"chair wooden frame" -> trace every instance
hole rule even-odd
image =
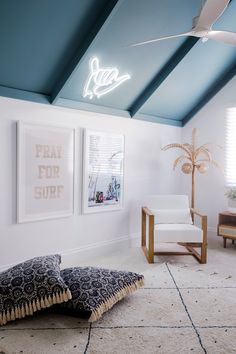
[[[149,263],[154,263],[154,255],[191,255],[195,257],[199,263],[204,264],[207,262],[207,216],[202,214],[198,211],[191,208],[191,212],[193,220],[195,215],[201,218],[201,227],[203,231],[203,241],[200,243],[178,243],[185,247],[187,251],[181,252],[154,252],[154,215],[148,207],[142,207],[142,213],[141,217],[142,221],[141,230],[141,245],[144,253]],[[148,227],[148,243],[149,247],[147,247],[146,239],[147,239],[146,231],[147,221],[147,216],[149,220]],[[201,253],[194,249],[194,247],[201,247]]]

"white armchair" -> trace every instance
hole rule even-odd
[[[201,263],[206,263],[207,259],[207,216],[202,214],[195,210],[189,208],[188,196],[184,195],[152,195],[147,198],[145,207],[142,207],[142,235],[141,242],[144,253],[149,263],[154,263],[154,255],[192,255]],[[179,243],[187,249],[182,252],[160,252],[154,248],[154,244],[158,247],[158,243]],[[194,216],[195,215],[201,218],[201,228],[193,224]],[[199,253],[194,247],[201,247],[201,252]],[[146,235],[148,232],[148,242],[147,244]]]

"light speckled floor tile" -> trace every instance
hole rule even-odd
[[[89,323],[86,319],[63,315],[59,314],[51,313],[47,311],[41,311],[31,316],[12,322],[7,323],[4,327],[0,327],[0,329],[25,329],[30,328],[36,329],[53,328],[70,328],[85,327],[89,327]]]
[[[101,319],[96,322],[96,326],[140,326],[138,325],[147,326],[163,325],[168,326],[190,325],[190,322],[179,297],[178,293],[175,288],[170,290],[164,289],[140,289],[135,293],[125,298],[114,306],[109,312],[105,313]]]
[[[59,353],[68,354],[83,354],[87,343],[88,335],[88,329],[66,329],[44,330],[29,330],[7,330],[3,332],[0,332],[0,352],[7,354],[17,354],[21,353],[26,354],[55,354]]]
[[[173,264],[169,264],[170,270],[174,277],[178,287],[206,287],[204,288],[211,287],[236,287],[236,277],[231,275],[233,271],[229,271],[227,273],[220,271],[217,266],[211,267],[204,265],[199,264],[189,265],[184,264],[180,265]]]
[[[196,326],[218,326],[216,325],[225,326],[236,326],[236,289],[181,289],[182,296],[190,314]]]
[[[166,267],[165,263],[159,264],[161,263],[159,263],[152,265],[152,264],[146,269],[142,271],[143,276],[144,275],[145,279],[145,283],[144,287],[147,288],[175,288],[175,285]]]
[[[198,354],[203,353],[196,335],[193,329],[170,329],[148,328],[149,329],[135,328],[99,329],[96,328],[92,330],[89,347],[88,348],[87,354],[101,354],[99,353],[108,354],[178,354],[176,353],[187,354],[192,353]]]
[[[207,351],[207,354],[235,354],[236,352],[236,329],[225,328],[223,329],[213,328],[215,329],[200,329],[198,330],[201,336],[202,342],[204,346]]]

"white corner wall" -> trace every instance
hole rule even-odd
[[[200,145],[209,142],[213,143],[212,149],[213,153],[213,159],[217,161],[222,168],[222,172],[218,169],[212,166],[206,174],[202,174],[196,173],[196,207],[208,214],[208,225],[210,229],[215,230],[217,225],[218,213],[227,209],[227,200],[224,195],[225,191],[223,170],[224,168],[224,156],[225,134],[225,125],[226,109],[229,107],[236,106],[236,76],[205,106],[198,112],[195,116],[182,130],[182,142],[188,142],[191,137],[192,128],[197,128],[198,144]],[[182,175],[181,191],[185,193],[190,191],[190,176]],[[219,144],[223,149],[216,148]]]
[[[178,179],[172,170],[172,163],[177,152],[164,153],[160,151],[160,147],[171,142],[181,140],[181,128],[104,115],[102,115],[4,98],[0,98],[0,219],[0,268],[39,255],[49,254],[57,252],[73,256],[74,261],[79,265],[79,259],[82,251],[98,247],[104,247],[110,244],[115,246],[138,236],[140,231],[140,206],[145,195],[156,193],[177,193]],[[76,128],[75,181],[75,211],[72,217],[21,224],[16,224],[16,120],[43,124],[62,125]],[[82,181],[82,128],[88,128],[125,134],[125,154],[124,209],[117,211],[83,215],[81,211]]]

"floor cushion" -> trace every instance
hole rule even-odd
[[[133,292],[144,284],[144,277],[136,273],[124,271],[108,270],[108,269],[89,267],[75,267],[73,268],[68,268],[61,271],[61,275],[71,292],[73,298],[66,303],[58,305],[62,309],[67,310],[69,314],[74,314],[86,313],[90,314],[89,322],[97,321],[105,311],[109,310],[112,306],[128,294]]]
[[[37,311],[61,302],[67,301],[71,298],[71,294],[67,286],[60,275],[60,269],[61,255],[51,255],[49,256],[36,257],[21,263],[5,271],[0,273],[0,325],[3,325],[10,321],[30,315]]]

